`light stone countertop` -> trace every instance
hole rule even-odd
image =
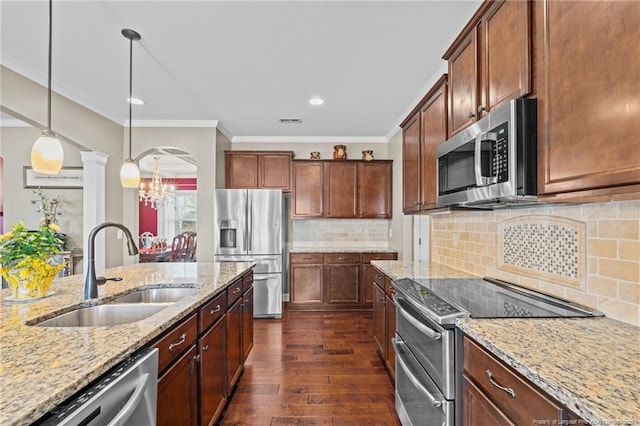
[[[457,327],[543,390],[593,425],[640,425],[640,328],[608,318],[526,319],[457,319]],[[474,276],[437,263],[405,261],[372,261],[371,263],[392,279],[407,278],[464,278]]]
[[[237,278],[252,268],[255,263],[146,263],[107,269],[104,276],[124,278],[119,282],[109,282],[99,288],[99,300],[88,303],[83,300],[83,274],[54,280],[50,290],[56,293],[45,298],[26,302],[14,302],[5,299],[10,295],[9,290],[3,290],[0,300],[0,425],[26,425],[32,423],[137,350],[141,348],[174,324],[191,313],[206,301],[222,291]],[[200,290],[141,321],[128,324],[104,327],[67,327],[55,328],[27,326],[25,322],[48,318],[80,306],[100,304],[141,287],[157,287],[178,286],[193,287]]]
[[[298,247],[290,249],[290,253],[396,253],[399,251],[392,249],[388,248],[362,247],[339,247]]]

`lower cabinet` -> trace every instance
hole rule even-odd
[[[290,258],[290,301],[287,309],[294,310],[313,310],[370,309],[373,305],[372,289],[371,284],[373,280],[373,268],[369,261],[374,260],[397,260],[397,253],[392,252],[374,253],[366,253],[351,252],[347,253],[291,253]]]
[[[392,280],[380,271],[374,268],[374,278],[371,284],[372,290],[374,296],[373,305],[373,338],[376,345],[377,349],[391,376],[395,379],[395,354],[392,343],[396,330],[396,308],[392,297],[395,290],[392,285]]]
[[[253,347],[253,272],[249,273],[235,281],[223,292],[212,298],[199,307],[196,312],[167,331],[151,345],[159,349],[159,368],[157,424],[161,426],[190,425],[215,425],[243,370],[244,361]]]
[[[571,424],[586,423],[578,418],[561,404],[488,352],[474,341],[465,336],[463,351],[464,355],[462,391],[463,395],[463,425],[517,425],[534,424],[541,421],[546,421],[550,424]]]

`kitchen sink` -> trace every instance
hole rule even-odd
[[[89,327],[110,326],[130,323],[142,320],[164,309],[170,305],[160,303],[154,304],[147,303],[143,304],[108,304],[76,309],[75,310],[32,325],[43,327]]]
[[[194,288],[155,288],[141,289],[117,298],[111,303],[124,304],[134,303],[138,304],[159,303],[172,303],[195,293],[198,290]]]

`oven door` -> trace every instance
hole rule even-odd
[[[454,402],[446,400],[434,382],[424,370],[400,337],[396,336],[393,340],[394,349],[396,353],[396,383],[395,398],[396,410],[403,426],[412,425],[437,425],[450,426],[454,425]]]
[[[454,343],[454,331],[445,329],[425,317],[412,307],[409,300],[395,293],[394,298],[396,306],[397,333],[406,344],[419,363],[442,391],[445,398],[450,399],[455,399],[455,373],[454,364],[455,360]]]

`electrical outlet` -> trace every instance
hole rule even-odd
[[[118,240],[122,240],[123,238],[123,231],[118,229],[117,232],[117,238]]]

